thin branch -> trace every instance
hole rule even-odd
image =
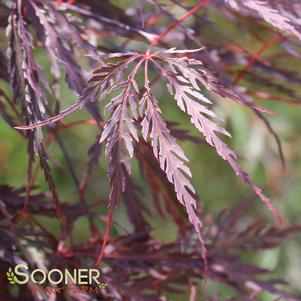
[[[175,28],[183,22],[188,18],[194,14],[199,10],[205,6],[211,1],[209,0],[204,0],[188,12],[175,22],[169,26],[166,30],[157,37],[152,40],[151,45],[154,46],[157,44],[165,37]]]

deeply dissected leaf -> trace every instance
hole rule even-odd
[[[230,136],[228,132],[210,119],[219,119],[217,115],[211,110],[207,106],[213,103],[201,93],[201,85],[217,93],[222,94],[218,91],[223,91],[221,86],[221,89],[214,88],[219,84],[213,80],[212,76],[208,76],[204,68],[198,69],[199,66],[203,66],[201,62],[186,57],[176,58],[165,57],[161,55],[157,57],[169,64],[169,70],[163,69],[156,61],[155,64],[159,69],[162,75],[167,78],[170,93],[175,95],[175,98],[179,107],[191,117],[191,121],[195,126],[204,136],[208,144],[214,147],[219,155],[228,162],[238,176],[242,178],[246,184],[250,185],[254,191],[270,209],[278,220],[281,219],[279,214],[270,202],[269,198],[264,195],[261,189],[254,184],[250,179],[247,173],[242,170],[237,162],[237,157],[234,151],[229,148],[218,136],[218,133]]]
[[[288,33],[296,37],[301,40],[300,28],[300,24],[298,21],[298,16],[295,15],[295,13],[300,7],[300,3],[292,1],[288,2],[284,0],[277,1],[277,2],[269,0],[270,1],[256,0],[244,0],[240,1],[234,0],[225,0],[234,8],[240,10],[244,8],[252,12],[256,13],[266,21],[281,31]]]
[[[168,179],[174,186],[177,198],[182,205],[185,206],[190,221],[194,226],[198,234],[198,236],[202,246],[202,250],[203,258],[206,263],[206,251],[204,241],[201,232],[202,224],[196,212],[196,201],[194,197],[195,191],[188,178],[191,177],[191,172],[184,162],[188,160],[183,151],[174,138],[166,126],[166,123],[162,120],[159,108],[155,97],[148,92],[141,98],[140,110],[145,110],[145,115],[141,123],[142,127],[142,134],[145,140],[150,136],[155,157],[159,160],[161,169],[166,173]]]

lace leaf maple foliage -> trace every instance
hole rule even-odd
[[[195,197],[195,190],[190,182],[191,172],[187,164],[188,159],[163,120],[158,101],[152,92],[148,73],[150,63],[166,81],[169,92],[173,95],[179,108],[190,116],[192,124],[204,135],[207,143],[215,149],[219,156],[228,162],[238,176],[244,180],[269,208],[277,219],[281,220],[280,215],[259,187],[252,182],[246,172],[242,170],[238,163],[236,154],[219,138],[218,134],[230,136],[229,132],[217,123],[221,120],[209,106],[213,103],[203,93],[204,88],[225,97],[226,96],[256,110],[265,111],[260,107],[256,106],[232,92],[228,92],[219,81],[210,74],[203,65],[201,61],[188,57],[188,54],[203,50],[177,50],[173,48],[166,50],[160,50],[152,53],[150,48],[146,53],[118,53],[105,56],[107,60],[111,58],[117,59],[118,63],[113,64],[107,63],[94,71],[87,87],[77,103],[57,116],[29,126],[20,126],[19,129],[32,129],[61,119],[95,98],[102,102],[108,94],[118,91],[118,95],[110,99],[105,108],[105,115],[110,114],[110,118],[106,122],[100,139],[100,143],[106,142],[105,154],[109,161],[108,174],[111,190],[109,199],[111,208],[108,229],[111,222],[112,211],[126,188],[126,178],[131,173],[130,160],[134,154],[134,141],[139,142],[137,125],[141,123],[143,140],[150,139],[155,157],[159,160],[161,169],[165,172],[168,179],[174,186],[178,201],[185,207],[190,221],[196,229],[202,248],[203,258],[206,262],[206,248],[201,233],[202,224],[196,212],[197,204]],[[144,85],[139,88],[136,78],[141,68],[144,79]],[[105,239],[97,264],[104,257]]]
[[[73,267],[79,256],[88,264],[103,260],[109,265],[102,269],[110,286],[95,298],[114,300],[166,300],[171,287],[183,283],[193,292],[194,280],[205,277],[228,284],[238,291],[240,299],[260,300],[256,296],[264,291],[292,300],[300,300],[275,286],[282,283],[274,279],[270,272],[253,265],[245,264],[241,250],[256,251],[277,246],[290,231],[300,231],[300,227],[279,230],[273,227],[268,231],[257,221],[244,231],[232,228],[243,213],[239,209],[225,217],[223,212],[215,219],[208,222],[199,212],[199,200],[192,183],[188,159],[178,141],[188,141],[209,146],[232,167],[234,171],[255,193],[279,219],[279,215],[262,191],[239,166],[236,153],[224,142],[231,135],[222,125],[222,121],[214,109],[215,102],[229,99],[250,108],[263,122],[276,141],[281,158],[282,153],[280,140],[263,113],[272,113],[254,102],[259,98],[300,104],[298,93],[289,83],[301,84],[298,73],[279,66],[278,62],[283,56],[289,61],[291,54],[299,58],[300,28],[300,1],[257,1],[246,0],[200,1],[193,7],[179,1],[145,1],[146,6],[140,7],[138,1],[126,11],[108,1],[85,1],[7,0],[0,3],[0,29],[7,27],[7,44],[0,48],[0,77],[11,89],[11,95],[0,88],[0,115],[13,128],[23,129],[17,132],[27,141],[29,157],[26,188],[19,189],[1,185],[1,218],[4,223],[1,237],[9,237],[0,263],[15,264],[19,257],[11,255],[13,248],[23,260],[31,261],[22,243],[39,248],[52,260],[44,263],[50,268],[62,263]],[[137,158],[141,174],[149,189],[155,209],[162,218],[171,217],[177,226],[179,236],[170,244],[162,244],[153,237],[148,219],[152,215],[143,201],[144,193],[131,176],[131,160]],[[60,132],[79,124],[96,125],[99,131],[88,151],[86,166],[81,180],[68,153]],[[49,162],[56,164],[55,159],[48,155],[50,144],[56,144],[62,152],[67,167],[78,194],[78,203],[60,202]],[[111,189],[108,199],[89,204],[84,193],[92,180],[91,171],[100,164],[99,158],[104,145],[108,162],[108,178]],[[176,123],[165,120],[161,110],[161,99],[156,93],[156,82],[167,88],[172,97],[170,101],[186,114],[201,135],[195,137]],[[249,41],[258,40],[264,44],[254,55],[236,40],[232,41],[227,35],[227,29],[210,20],[210,11],[219,13],[230,23],[241,30]],[[128,235],[117,235],[109,239],[113,210],[122,198],[134,230]],[[92,237],[81,244],[64,244],[76,233],[74,225],[82,216],[88,219]],[[54,218],[59,215],[61,232],[55,237],[34,219],[34,214]],[[42,194],[34,194],[36,176],[39,170],[34,161],[36,153],[50,189]],[[59,83],[62,78],[78,102],[64,110],[65,98]],[[68,122],[62,119],[79,109],[86,109],[92,120]],[[275,42],[282,46],[277,55],[260,58],[262,52]],[[108,217],[91,210],[109,203]],[[40,50],[50,66],[48,71],[37,59]],[[172,13],[174,7],[187,12],[178,20]],[[203,31],[206,27],[215,39],[214,43],[207,41]],[[97,222],[108,224],[104,234],[97,229]],[[255,33],[255,26],[265,29],[262,37]],[[24,227],[23,220],[15,217],[22,211],[27,218]],[[99,110],[99,102],[107,102],[104,112]],[[262,273],[268,273],[270,280],[259,280]],[[193,22],[188,26],[182,22],[192,16]],[[272,39],[264,42],[266,33],[274,35]],[[101,240],[103,245],[99,254],[98,245]],[[47,136],[43,140],[41,125]],[[3,51],[8,44],[8,57]],[[231,241],[229,253],[224,251]],[[256,82],[256,92],[250,83]],[[94,70],[90,79],[87,71]],[[148,293],[149,288],[153,289],[151,297]],[[39,235],[32,236],[33,229]],[[118,280],[121,274],[125,282]],[[29,294],[29,300],[37,296]],[[170,48],[175,45],[183,49]],[[100,178],[95,177],[96,186]],[[218,301],[218,295],[211,298]],[[165,38],[170,34],[174,39]],[[95,297],[84,296],[89,300]],[[201,243],[201,254],[198,239]]]
[[[247,14],[258,16],[262,18],[267,22],[281,31],[293,35],[301,41],[300,27],[300,21],[299,23],[300,14],[299,7],[301,2],[297,1],[278,1],[246,0],[239,1],[235,0],[226,0],[231,7],[235,9],[243,12]]]
[[[195,286],[197,281],[203,277],[206,272],[207,278],[214,282],[226,284],[234,290],[227,296],[227,300],[239,301],[244,300],[251,300],[260,301],[260,292],[268,292],[287,301],[297,301],[301,299],[282,288],[284,282],[276,278],[273,272],[255,265],[247,263],[245,259],[236,255],[242,251],[250,253],[274,249],[291,236],[301,231],[301,227],[296,225],[283,229],[257,221],[246,224],[242,229],[239,223],[239,215],[248,208],[254,197],[245,200],[233,208],[220,212],[216,219],[212,219],[204,225],[205,238],[208,243],[208,270],[205,271],[204,263],[201,259],[198,242],[195,238],[193,231],[187,231],[179,240],[165,244],[152,238],[149,231],[143,228],[144,222],[138,222],[139,218],[132,219],[139,227],[137,232],[122,235],[113,238],[111,244],[118,247],[109,249],[106,255],[106,267],[101,270],[102,280],[109,285],[98,293],[92,294],[81,290],[81,294],[67,286],[65,290],[72,299],[80,301],[85,300],[131,300],[151,301],[166,300],[176,286],[178,295],[187,287]],[[19,220],[12,222],[12,217],[22,209],[25,188],[15,189],[9,186],[0,185],[0,218],[4,226],[0,228],[2,248],[6,251],[0,254],[1,265],[0,269],[3,274],[7,271],[4,265],[13,266],[22,259],[34,265],[40,266],[42,258],[32,255],[24,247],[24,243],[40,250],[49,259],[55,254],[54,259],[43,262],[49,270],[56,268],[73,269],[75,261],[77,268],[86,268],[88,260],[95,260],[94,251],[98,246],[98,240],[93,240],[88,243],[77,243],[68,249],[64,248],[57,249],[60,238],[53,235],[48,228],[43,227],[40,223],[36,223],[35,236],[32,235],[33,220],[40,215],[49,218],[56,215],[56,209],[49,194],[32,192],[29,208],[34,219]],[[22,286],[22,294],[13,300],[19,301],[30,300],[39,301],[49,300],[49,296],[43,287],[35,287],[29,284]],[[72,226],[78,221],[86,210],[78,205],[63,201],[61,205],[62,211]],[[141,200],[135,198],[142,193],[132,190],[132,182],[126,187],[131,189],[129,199],[136,200],[129,205],[129,211],[134,215],[141,212],[137,211]],[[222,300],[217,291],[209,293],[204,299],[217,301]],[[77,259],[82,255],[85,259],[84,263]],[[134,281],[133,275],[139,277],[139,281]],[[67,227],[66,231],[72,231],[72,227]],[[5,281],[3,287],[4,293],[6,288]],[[11,249],[16,250],[13,256]],[[94,201],[91,205],[98,206]],[[67,299],[60,295],[63,301]],[[186,222],[183,218],[182,226]],[[7,283],[8,288],[12,287]]]
[[[15,101],[21,103],[23,115],[25,122],[35,123],[46,118],[46,114],[47,97],[44,91],[50,92],[50,88],[45,75],[40,67],[34,59],[32,51],[33,47],[32,36],[26,29],[26,24],[21,11],[21,7],[15,8],[9,17],[6,33],[9,38],[10,42],[8,50],[9,66],[10,78],[12,86],[15,87],[14,92],[14,97]],[[63,220],[60,208],[60,201],[56,189],[55,183],[50,171],[47,160],[47,156],[42,143],[42,132],[40,128],[33,131],[25,133],[28,138],[29,167],[28,170],[28,188],[24,204],[24,210],[26,208],[30,191],[30,183],[32,176],[32,169],[35,152],[39,156],[41,168],[43,169],[46,181],[47,181],[57,207],[57,215]],[[23,93],[25,93],[25,101],[22,101]],[[39,83],[37,79],[39,77]]]

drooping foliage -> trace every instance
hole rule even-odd
[[[297,103],[297,93],[293,88],[285,86],[284,82],[301,83],[297,74],[277,66],[273,57],[268,62],[260,56],[276,43],[281,44],[282,56],[300,57],[300,18],[301,4],[296,1],[253,1],[249,0],[201,1],[192,7],[178,1],[133,1],[129,12],[108,1],[72,1],[18,0],[1,3],[1,27],[6,29],[6,42],[1,44],[1,80],[11,88],[9,92],[1,88],[0,112],[4,120],[23,137],[28,149],[27,183],[20,189],[3,185],[0,190],[0,204],[2,217],[8,228],[0,230],[7,239],[4,248],[6,255],[15,247],[18,255],[2,256],[3,263],[11,265],[21,259],[31,261],[23,245],[41,246],[50,259],[48,267],[53,267],[57,258],[62,258],[62,265],[73,266],[80,257],[89,256],[89,264],[105,262],[109,267],[102,268],[103,280],[109,285],[96,296],[84,296],[90,300],[94,298],[110,300],[166,300],[166,292],[173,290],[172,284],[187,284],[190,289],[190,300],[194,300],[195,279],[207,278],[233,286],[244,300],[259,300],[256,295],[265,291],[293,301],[299,299],[277,287],[278,280],[261,280],[260,276],[270,272],[256,266],[245,264],[237,251],[245,249],[255,251],[278,246],[284,237],[299,230],[298,225],[281,231],[256,221],[243,230],[236,228],[238,217],[244,211],[239,207],[222,214],[213,222],[203,221],[196,190],[191,181],[193,177],[189,165],[189,159],[181,146],[181,141],[191,141],[197,144],[204,144],[213,149],[253,191],[252,198],[259,197],[279,222],[281,218],[272,202],[240,166],[237,154],[228,145],[230,135],[216,109],[219,103],[235,102],[251,110],[266,127],[274,139],[278,148],[280,160],[284,161],[280,140],[266,118],[274,113],[255,103],[258,98],[273,99],[273,93],[279,93],[280,100]],[[143,193],[132,177],[133,157],[137,160],[142,176],[150,190],[154,206],[163,218],[162,203],[178,228],[178,239],[172,243],[164,245],[153,238],[149,221],[151,212],[143,201]],[[78,177],[60,132],[81,123],[95,124],[99,131],[90,147],[84,172]],[[228,45],[229,39],[209,18],[210,13],[217,13],[236,25],[243,23],[242,29],[247,36],[259,38],[248,27],[253,24],[262,26],[272,37],[254,54],[234,43]],[[79,196],[78,204],[71,205],[58,193],[49,162],[48,148],[51,143],[58,145],[62,152]],[[102,150],[108,162],[107,174],[110,191],[106,203],[110,211],[105,219],[92,211],[103,202],[89,203],[86,192],[94,168],[98,166]],[[164,120],[158,87],[166,88],[174,105],[186,114],[200,136],[195,136],[180,127],[175,120]],[[110,238],[114,210],[121,200],[125,204],[134,233]],[[88,219],[92,236],[85,244],[64,246],[72,234],[73,223],[83,215]],[[36,220],[35,214],[56,217],[60,220],[61,238],[55,237]],[[64,118],[84,108],[91,116],[91,120],[66,123]],[[34,193],[36,176],[43,171],[51,196],[45,192]],[[62,76],[73,95],[73,103],[70,107],[64,99],[60,82]],[[249,83],[254,78],[273,90],[254,91]],[[219,37],[219,43],[206,42],[203,26]],[[169,8],[180,8],[185,12],[179,20],[169,12]],[[107,227],[103,235],[99,233],[96,224],[104,219]],[[172,25],[161,28],[155,23],[158,18],[170,21]],[[41,67],[38,52],[42,52],[49,68]],[[182,23],[189,17],[194,18],[194,24],[189,27]],[[19,228],[14,221],[25,221],[25,229]],[[32,286],[25,289],[30,301]],[[35,231],[35,240],[31,240],[31,231]],[[227,253],[222,247],[228,241]],[[35,164],[36,154],[41,167]],[[216,296],[212,296],[210,300],[218,300]],[[76,295],[71,297],[80,300]]]

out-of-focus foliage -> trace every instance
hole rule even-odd
[[[300,26],[301,4],[297,1],[253,1],[248,0],[174,1],[139,0],[135,1],[83,1],[7,0],[0,4],[1,43],[0,48],[0,120],[1,147],[0,151],[1,271],[23,260],[35,267],[61,268],[88,267],[99,261],[102,278],[108,285],[97,294],[80,296],[65,288],[66,295],[56,296],[58,300],[272,300],[278,297],[287,300],[300,300],[300,239],[296,234],[291,242],[286,241],[289,235],[300,231],[298,224],[300,189],[300,73]],[[32,283],[16,291],[4,283],[0,290],[0,296],[17,300],[48,300],[49,296],[36,294]],[[276,206],[282,217],[282,225],[277,224],[262,203],[256,201],[256,196],[262,199],[277,217]],[[232,139],[224,139],[220,134],[232,135]],[[234,172],[220,157],[228,161]],[[185,116],[176,105],[190,116]],[[239,177],[252,188],[245,186]]]

